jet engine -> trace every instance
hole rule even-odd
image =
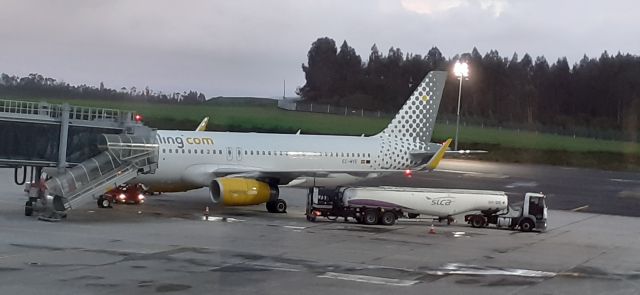
[[[279,190],[277,185],[269,185],[269,184],[255,179],[237,178],[219,178],[211,181],[210,188],[210,196],[213,203],[228,206],[241,206],[256,205],[272,201],[278,200]]]

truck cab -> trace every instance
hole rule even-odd
[[[514,204],[510,204],[505,212],[494,212],[496,211],[484,212],[484,211],[479,214],[471,214],[465,216],[465,221],[469,223],[472,227],[484,227],[489,224],[495,224],[498,228],[506,227],[513,230],[518,229],[524,232],[528,232],[534,230],[545,231],[547,227],[547,221],[548,215],[545,195],[540,193],[530,193],[525,194],[523,201]]]
[[[542,194],[538,193],[527,193],[524,198],[522,214],[522,222],[526,219],[533,221],[534,228],[542,231],[546,230],[547,226],[547,215],[548,217],[546,202],[545,203],[546,196]],[[519,226],[522,228],[522,224]]]

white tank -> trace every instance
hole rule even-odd
[[[501,191],[471,190],[445,189],[417,188],[401,187],[350,187],[341,189],[342,197],[345,206],[360,207],[394,209],[400,209],[404,212],[432,216],[445,217],[475,211],[495,209],[502,210],[507,208],[508,204],[507,195]]]

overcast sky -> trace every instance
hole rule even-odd
[[[285,79],[287,96],[294,95],[295,88],[305,83],[301,67],[312,42],[321,37],[331,37],[339,46],[345,39],[365,61],[374,42],[384,54],[392,45],[410,53],[425,54],[431,47],[437,46],[447,58],[470,50],[475,46],[483,53],[495,48],[505,57],[517,52],[521,57],[526,51],[534,56],[543,55],[551,62],[564,55],[572,64],[584,56],[597,57],[604,51],[638,54],[640,47],[640,19],[637,15],[640,7],[636,1],[546,0],[241,0],[216,1],[212,0],[165,1],[161,0],[114,0],[110,1],[70,0],[0,0],[0,72],[22,76],[35,72],[74,84],[98,85],[103,80],[106,87],[115,88],[135,86],[139,89],[146,87],[165,92],[192,90],[204,92],[207,96],[281,96]]]

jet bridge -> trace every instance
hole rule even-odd
[[[153,173],[157,167],[158,157],[158,146],[155,135],[142,136],[103,134],[99,146],[103,152],[69,169],[65,173],[54,176],[44,182],[42,187],[38,190],[41,195],[26,204],[26,210],[41,211],[40,219],[50,221],[57,221],[60,217],[64,217],[67,211],[75,207],[97,199],[106,192],[134,178],[140,173]]]
[[[9,167],[14,168],[15,183],[19,185],[27,184],[28,199],[25,205],[25,215],[31,216],[34,211],[41,212],[40,219],[55,220],[66,215],[66,211],[85,202],[117,185],[127,182],[140,173],[153,173],[157,164],[158,150],[154,131],[135,120],[136,112],[115,109],[75,106],[67,104],[52,104],[44,102],[9,100],[0,99],[0,167]],[[29,179],[26,168],[31,166],[31,174]],[[49,168],[49,176],[43,173]]]

